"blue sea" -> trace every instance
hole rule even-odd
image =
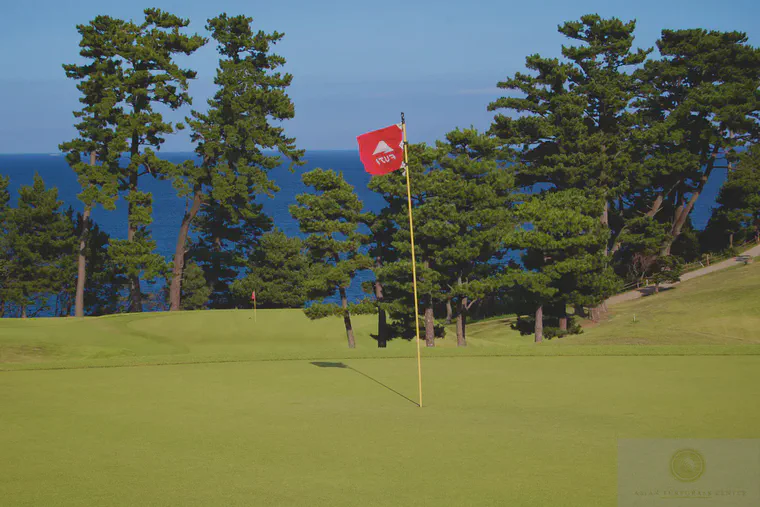
[[[301,181],[301,174],[316,167],[342,171],[347,181],[353,185],[368,210],[377,211],[384,205],[382,198],[366,188],[371,176],[363,170],[357,151],[327,151],[313,150],[306,153],[307,163],[291,173],[286,164],[271,172],[270,176],[281,189],[274,198],[260,197],[265,212],[272,217],[276,226],[290,235],[300,235],[298,225],[288,212],[288,206],[295,203],[295,196],[307,190]],[[66,207],[71,206],[81,212],[82,206],[76,197],[80,187],[74,174],[61,154],[0,154],[0,174],[10,177],[13,199],[19,186],[32,184],[35,172],[40,174],[48,187],[54,186],[59,189],[59,197]],[[144,190],[152,192],[154,200],[154,222],[151,227],[158,251],[169,259],[173,254],[178,230],[185,206],[184,200],[178,198],[170,182],[143,177],[141,185]],[[707,223],[719,189],[726,177],[725,170],[713,176],[692,213],[692,220],[695,227],[702,230]],[[125,238],[127,231],[127,211],[125,202],[120,200],[115,211],[96,209],[93,213],[93,219],[114,238]],[[361,281],[371,279],[371,273],[361,273],[348,292],[352,300],[362,298]],[[161,155],[170,161],[177,162],[195,158],[193,153],[166,153]]]

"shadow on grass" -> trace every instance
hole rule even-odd
[[[656,292],[654,286],[647,286],[637,289],[638,292],[642,294],[642,297],[646,297],[672,290],[676,287],[660,287],[659,292]]]
[[[364,373],[342,362],[334,362],[314,361],[310,363],[321,368],[339,368],[351,370],[360,375],[378,384],[386,389],[403,398],[416,406],[420,406],[417,402],[411,399],[387,385]]]

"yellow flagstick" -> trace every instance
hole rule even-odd
[[[257,302],[255,298],[254,300],[254,318],[255,324],[257,321]]]
[[[417,358],[419,397],[419,407],[422,407],[422,380],[421,369],[420,346],[419,320],[416,269],[416,263],[414,243],[414,238],[410,181],[410,169],[408,159],[408,147],[404,114],[402,111],[401,115],[403,140],[404,157],[407,191],[409,216],[410,230],[410,236],[412,264],[414,303],[415,326],[416,338]]]

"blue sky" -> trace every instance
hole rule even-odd
[[[564,38],[557,33],[556,25],[588,13],[638,20],[637,44],[645,48],[653,45],[662,28],[702,28],[745,31],[754,45],[760,45],[760,1],[738,0],[728,3],[698,0],[579,1],[537,0],[532,2],[423,0],[333,1],[281,0],[256,1],[224,0],[158,1],[141,5],[136,2],[31,0],[23,2],[5,2],[0,10],[4,24],[0,39],[0,153],[44,153],[57,151],[57,144],[74,136],[72,110],[78,108],[76,85],[65,78],[60,64],[78,61],[78,36],[75,26],[101,14],[140,20],[143,7],[155,6],[191,19],[191,29],[204,33],[205,20],[222,12],[253,16],[255,28],[287,34],[276,51],[288,59],[287,69],[295,78],[290,92],[296,106],[296,118],[288,123],[289,133],[297,137],[299,146],[309,149],[354,149],[355,135],[396,122],[400,111],[406,112],[410,141],[432,141],[459,125],[487,128],[493,115],[485,110],[488,103],[499,95],[495,82],[523,68],[524,57],[533,53],[557,57]],[[206,98],[212,94],[217,55],[211,43],[184,63],[200,72],[191,87],[195,108],[204,108]],[[185,134],[169,138],[163,150],[182,151],[192,148]]]

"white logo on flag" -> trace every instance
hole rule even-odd
[[[386,142],[381,140],[376,147],[372,155],[376,155],[380,153],[386,153],[393,152],[393,150]]]

